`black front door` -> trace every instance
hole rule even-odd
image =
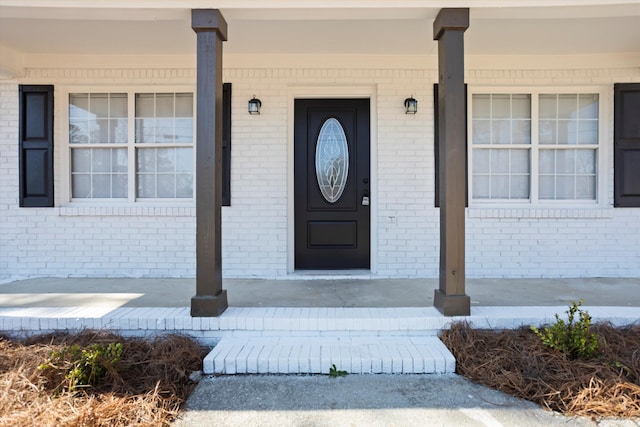
[[[294,149],[294,166],[295,184],[294,188],[295,220],[295,269],[370,269],[370,99],[295,99]]]

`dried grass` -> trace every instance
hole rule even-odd
[[[203,350],[196,342],[185,336],[169,335],[150,340],[126,338],[106,332],[86,331],[75,335],[50,335],[35,337],[21,342],[13,341],[0,337],[0,426],[157,426],[168,425],[176,417],[181,406],[196,385],[188,379],[191,372],[201,369]],[[65,346],[77,344],[83,347],[95,343],[107,344],[121,341],[124,345],[124,350],[117,369],[111,369],[102,384],[74,393],[64,393],[56,395],[55,391],[64,379],[60,372],[52,369],[38,369],[53,350],[59,351]]]
[[[537,403],[549,409],[570,415],[635,418],[640,417],[640,325],[618,328],[603,324],[593,326],[592,331],[598,334],[600,345],[598,356],[590,360],[569,360],[564,354],[544,346],[539,338],[526,327],[515,330],[497,331],[473,329],[467,323],[455,323],[449,331],[444,331],[441,338],[455,356],[458,373],[474,381],[502,391]]]

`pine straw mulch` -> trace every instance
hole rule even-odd
[[[14,341],[0,337],[0,426],[167,426],[176,417],[181,406],[196,385],[188,378],[192,372],[200,370],[204,351],[195,341],[187,337],[176,335],[163,336],[153,339],[125,338],[111,333],[92,331],[86,331],[73,335],[47,335],[34,337],[21,341]],[[77,344],[83,348],[91,344],[119,343],[123,344],[124,349],[117,369],[110,369],[101,384],[74,392],[59,392],[64,375],[53,369],[38,369],[47,359],[53,350],[59,351],[65,346]]]
[[[514,330],[497,331],[474,329],[465,323],[456,323],[447,331],[443,331],[441,339],[455,356],[457,373],[479,383],[534,402],[544,407],[569,415],[588,416],[594,418],[607,417],[640,418],[640,325],[617,328],[607,324],[592,325],[592,332],[598,333],[600,345],[598,356],[590,360],[569,360],[564,354],[544,346],[539,338],[527,326]]]

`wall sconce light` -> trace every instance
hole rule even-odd
[[[418,101],[412,97],[414,96],[412,94],[411,97],[407,98],[404,100],[405,112],[407,114],[416,114],[417,112],[417,105]]]
[[[259,115],[260,113],[260,109],[262,104],[260,100],[255,97],[255,95],[254,94],[253,98],[248,101],[248,110],[249,114],[254,115]]]

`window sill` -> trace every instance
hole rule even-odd
[[[468,209],[468,218],[506,218],[539,219],[605,219],[613,217],[613,208],[608,208],[597,207],[590,208],[586,207],[582,208],[560,208],[548,207],[526,208],[507,208],[472,207]]]
[[[80,216],[114,216],[159,217],[195,217],[195,206],[192,204],[179,204],[181,205],[170,206],[164,205],[160,206],[156,205],[131,205],[115,206],[111,205],[107,206],[91,205],[92,206],[72,205],[62,206],[58,208],[58,215],[67,217]]]

